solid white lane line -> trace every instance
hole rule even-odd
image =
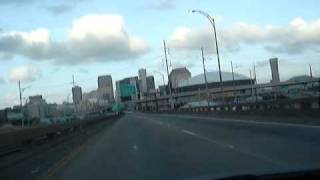
[[[198,135],[190,131],[183,129],[182,128],[181,132],[194,136]]]

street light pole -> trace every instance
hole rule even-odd
[[[203,11],[199,10],[192,10],[188,12],[194,13],[198,13],[206,17],[210,22],[212,26],[214,31],[215,43],[217,57],[219,72],[220,83],[220,87],[222,98],[222,102],[224,105],[225,101],[224,96],[224,92],[222,78],[220,62],[219,51],[217,39],[217,35],[216,31],[215,22],[214,18],[212,17],[207,13]]]
[[[19,92],[20,106],[20,112],[23,114],[22,107],[22,98],[21,83],[19,79],[18,84],[19,88]],[[21,125],[23,129],[24,126],[24,115],[23,115]]]
[[[236,96],[235,85],[234,71],[233,64],[231,60],[231,69],[232,73],[233,87],[233,91],[234,95],[233,93],[234,97],[234,102],[232,103],[235,103],[237,98]]]
[[[253,80],[253,76],[251,72],[251,70],[249,67],[249,72],[251,84],[251,97],[253,97],[253,82],[254,84]]]
[[[204,63],[205,59],[204,57],[203,46],[201,49],[202,55],[202,59],[203,69],[204,75],[205,85],[207,97],[207,105],[209,109],[209,94],[208,85],[206,73],[205,62]]]
[[[256,67],[254,63],[253,68],[254,82],[254,88],[255,86],[254,90],[255,98],[256,104],[258,100],[257,88],[257,84],[256,71]]]
[[[169,100],[170,105],[171,107],[169,108],[173,109],[172,95],[171,82],[169,74],[168,62],[167,55],[167,50],[165,40],[163,40],[164,49],[165,57],[166,67],[168,79],[169,95],[170,95]]]

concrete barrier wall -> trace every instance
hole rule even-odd
[[[59,124],[37,127],[25,128],[8,132],[2,133],[0,135],[0,155],[4,154],[12,148],[22,147],[27,145],[31,145],[37,141],[41,139],[45,139],[54,138],[55,136],[59,136],[76,130],[89,127],[100,122],[116,119],[120,115],[114,114],[107,114],[109,115],[104,115],[97,117],[92,117],[87,119],[66,124]]]
[[[301,116],[320,117],[319,103],[320,102],[318,98],[308,98],[306,99],[296,99],[288,100],[270,101],[247,103],[235,104],[231,104],[212,106],[201,107],[185,108],[174,109],[170,110],[154,111],[152,112],[164,112],[171,113],[169,112],[190,113],[201,113],[228,114],[251,115],[263,115],[286,116]]]

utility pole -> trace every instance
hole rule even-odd
[[[254,63],[253,67],[254,79],[254,86],[255,86],[254,90],[255,98],[256,104],[258,100],[257,89],[257,85],[256,72],[256,68]]]
[[[310,63],[309,65],[310,77],[313,78],[312,72],[312,68]]]
[[[199,108],[201,105],[201,99],[200,88],[198,88],[198,96]]]
[[[73,88],[75,86],[74,75],[72,75],[72,80]]]
[[[258,83],[256,81],[256,68],[254,63],[253,68],[253,72],[254,80],[254,84]]]
[[[250,68],[249,70],[250,77],[251,83],[251,96],[253,96],[253,77],[251,76],[253,76]]]
[[[202,56],[203,71],[204,75],[205,85],[207,97],[207,103],[208,109],[210,105],[209,102],[209,96],[208,83],[206,74],[205,61],[203,49],[203,47],[201,48]]]
[[[165,40],[163,40],[164,49],[165,57],[166,67],[168,79],[169,94],[170,96],[169,100],[171,108],[172,109],[173,107],[172,96],[171,81],[169,75],[168,61],[167,56],[167,50]]]
[[[23,114],[22,106],[22,98],[21,83],[19,79],[18,84],[19,88],[19,92],[20,106],[20,112]],[[24,115],[23,115],[22,120],[22,127],[24,127]]]
[[[237,97],[236,99],[235,85],[235,81],[234,74],[233,64],[231,60],[231,68],[232,72],[233,86],[234,100],[235,103],[236,101]]]

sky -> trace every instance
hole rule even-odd
[[[285,80],[298,75],[308,75],[310,64],[314,76],[320,76],[320,13],[318,9],[320,5],[320,0],[308,0],[302,1],[294,0],[201,0],[141,0],[133,1],[67,0],[0,0],[0,75],[0,108],[16,105],[19,101],[18,80],[21,80],[21,86],[23,90],[23,100],[32,95],[41,94],[47,101],[60,103],[67,100],[71,92],[73,74],[77,85],[81,86],[84,92],[88,92],[97,88],[97,75],[111,74],[114,82],[126,77],[137,76],[139,68],[146,68],[148,75],[155,75],[156,85],[162,84],[162,78],[160,72],[166,74],[164,63],[163,40],[166,40],[170,69],[178,67],[187,67],[194,76],[202,72],[200,47],[204,47],[207,71],[217,71],[217,65],[214,42],[213,29],[206,17],[199,14],[189,14],[188,10],[195,9],[205,11],[213,17],[216,23],[218,44],[220,52],[222,71],[231,71],[230,62],[234,64],[236,72],[249,76],[249,70],[256,66],[258,82],[268,82],[271,78],[271,74],[268,59],[274,57],[279,57],[280,80]]]

